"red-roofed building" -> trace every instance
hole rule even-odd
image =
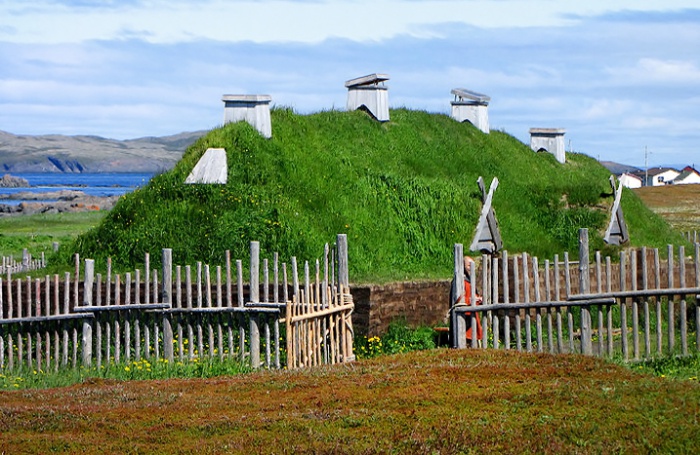
[[[700,174],[697,170],[690,166],[686,166],[680,173],[679,175],[674,178],[671,182],[673,184],[700,184]]]

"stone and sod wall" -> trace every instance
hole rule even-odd
[[[409,327],[430,326],[436,326],[445,324],[449,308],[449,294],[451,282],[447,280],[439,281],[404,282],[379,285],[357,285],[351,286],[351,293],[353,297],[355,308],[353,315],[353,326],[357,335],[375,336],[384,334],[392,321],[404,321]]]

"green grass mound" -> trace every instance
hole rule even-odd
[[[606,227],[612,196],[608,180],[610,173],[589,156],[568,153],[566,165],[558,163],[551,154],[537,153],[510,135],[496,130],[487,135],[468,124],[461,124],[444,115],[401,109],[391,111],[391,123],[377,123],[364,113],[329,111],[299,116],[290,109],[272,109],[273,139],[266,140],[246,123],[229,124],[212,131],[191,146],[173,170],[153,178],[147,186],[122,198],[100,226],[79,237],[70,251],[99,260],[111,255],[116,268],[135,267],[149,251],[157,262],[161,248],[172,248],[176,264],[199,262],[222,263],[225,249],[245,262],[251,239],[260,241],[263,258],[279,251],[281,260],[315,258],[337,233],[348,233],[352,281],[378,281],[395,279],[445,277],[451,273],[453,243],[463,243],[468,249],[481,209],[481,196],[475,180],[482,175],[488,186],[495,175],[501,182],[493,200],[506,250],[513,252],[525,251],[545,258],[566,251],[577,254],[578,228],[589,227],[592,248],[603,248],[602,236]],[[660,246],[680,239],[632,193],[625,190],[623,204],[633,243]],[[187,185],[182,183],[208,147],[226,148],[228,160],[228,185]]]

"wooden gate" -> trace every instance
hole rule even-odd
[[[354,309],[354,304],[350,293],[347,272],[347,241],[345,236],[338,236],[338,286],[328,282],[328,276],[324,272],[324,280],[320,279],[317,266],[316,282],[310,283],[308,264],[305,268],[305,281],[303,290],[295,291],[298,286],[295,282],[295,290],[292,302],[286,306],[287,368],[292,369],[327,364],[334,364],[354,361],[353,344],[353,332],[351,316]]]
[[[286,315],[287,341],[287,367],[291,369],[326,364],[333,364],[353,361],[353,333],[351,317],[354,306],[348,287],[341,285],[337,291],[329,287],[322,289],[314,285],[310,294],[301,293],[301,302],[294,301],[287,306]],[[325,305],[319,299],[320,295],[319,291],[325,291],[329,302]]]

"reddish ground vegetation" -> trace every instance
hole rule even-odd
[[[438,349],[360,361],[350,365],[289,372],[263,372],[244,376],[202,380],[136,381],[132,382],[96,381],[62,389],[0,392],[0,453],[367,453],[596,453],[641,452],[690,453],[700,447],[700,387],[697,383],[666,380],[638,374],[598,359],[569,355],[543,355],[506,352]]]
[[[662,217],[672,226],[680,231],[696,230],[700,231],[700,212],[698,209],[698,202],[700,199],[700,184],[688,184],[684,185],[668,185],[653,187],[645,187],[633,190],[650,209]]]

